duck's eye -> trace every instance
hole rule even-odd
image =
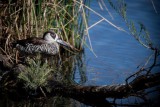
[[[51,35],[54,40],[56,37],[56,35],[51,33],[50,35]]]

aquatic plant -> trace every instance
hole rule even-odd
[[[32,59],[29,59],[28,61],[28,65],[25,70],[26,71],[21,72],[18,76],[19,79],[24,81],[25,87],[30,89],[33,90],[37,90],[35,89],[47,86],[48,82],[49,79],[52,73],[50,72],[54,71],[54,69],[50,67],[48,67],[50,66],[46,63],[41,64],[43,63],[39,60],[36,60],[36,61]]]

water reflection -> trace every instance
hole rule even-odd
[[[46,63],[46,61],[52,67],[54,71],[52,75],[52,79],[50,76],[50,80],[56,81],[61,83],[67,86],[68,83],[68,85],[75,84],[81,84],[85,83],[87,79],[85,71],[86,71],[85,62],[84,64],[85,59],[84,54],[83,52],[77,53],[69,53],[63,54],[63,51],[61,57],[61,63],[59,63],[59,57],[53,57],[41,56],[40,59],[43,60],[42,63]],[[13,89],[13,91],[6,91],[9,93],[5,93],[5,90],[2,90],[4,91],[0,93],[3,95],[0,95],[0,105],[1,107],[8,106],[16,107],[19,106],[24,106],[28,107],[33,106],[44,106],[48,107],[49,106],[60,107],[64,106],[65,107],[75,106],[79,105],[82,106],[85,105],[71,98],[67,97],[58,96],[56,93],[52,93],[51,97],[48,97],[47,99],[43,97],[43,93],[41,96],[41,93],[39,89],[34,91],[29,89],[26,90],[29,91],[25,93],[27,93],[26,95],[23,91],[25,90],[21,90],[17,91]],[[51,90],[51,88],[49,88],[53,86],[46,86],[45,89],[42,90],[45,91],[45,92]],[[79,81],[74,81],[75,79],[75,76],[79,77],[77,78],[76,79]]]
[[[0,100],[0,106],[3,107],[72,107],[76,106],[76,107],[80,106],[84,106],[85,107],[84,104],[82,104],[79,102],[69,98],[65,98],[60,96],[56,96],[51,98],[45,99],[36,99],[32,100],[34,99],[25,100],[21,100],[15,101],[8,99],[7,100],[5,99]]]
[[[72,53],[69,55],[67,55],[67,57],[64,55],[63,54],[62,61],[62,65],[58,68],[60,68],[59,70],[63,76],[64,81],[68,81],[71,84],[82,84],[86,82],[86,71],[85,58],[83,50],[82,52],[76,53]]]

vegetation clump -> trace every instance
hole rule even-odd
[[[36,61],[32,59],[31,58],[28,62],[28,66],[26,67],[25,71],[20,73],[18,76],[19,79],[24,81],[25,85],[25,87],[30,89],[35,90],[40,87],[44,87],[48,85],[48,81],[51,77],[52,73],[54,69],[50,67],[49,66],[47,63],[43,63],[42,65],[41,61],[38,60]]]

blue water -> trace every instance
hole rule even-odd
[[[92,45],[94,52],[97,55],[95,56],[86,45],[85,50],[85,59],[86,69],[87,79],[84,85],[99,85],[116,84],[123,83],[125,82],[125,78],[132,74],[138,70],[137,66],[144,63],[146,60],[153,52],[143,46],[138,42],[136,41],[134,37],[126,33],[127,32],[120,31],[115,28],[109,24],[107,22],[103,21],[90,29],[89,32]],[[127,2],[127,17],[132,20],[136,23],[140,22],[143,23],[149,32],[152,40],[154,44],[154,46],[159,47],[160,47],[160,29],[159,31],[160,25],[160,4],[159,2],[154,0],[155,5],[158,13],[156,13],[151,2],[151,0],[132,0],[128,1]],[[106,2],[106,5],[113,16],[113,20],[105,10],[101,10],[97,2],[98,1],[91,1],[91,8],[116,25],[122,28],[126,31],[129,32],[127,27],[123,20],[116,11],[112,9],[110,5]],[[90,12],[89,21],[89,26],[90,26],[101,19],[101,18],[92,12]],[[74,81],[79,82],[79,75],[77,74]],[[88,46],[89,44],[89,39],[87,42]]]

